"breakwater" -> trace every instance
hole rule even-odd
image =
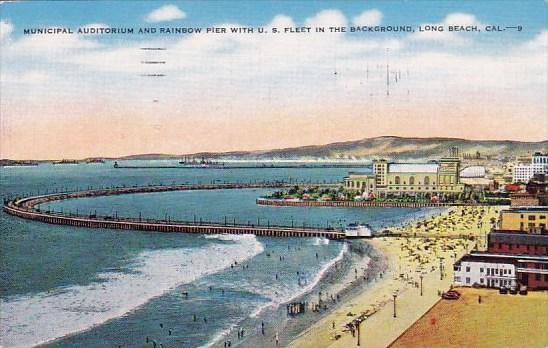
[[[4,211],[8,214],[22,218],[52,224],[65,225],[77,227],[166,232],[174,232],[204,234],[253,234],[259,236],[284,237],[322,237],[330,239],[344,239],[344,233],[331,228],[319,228],[303,226],[298,227],[251,224],[239,224],[187,221],[183,221],[131,218],[112,216],[99,216],[94,214],[84,215],[67,214],[40,210],[37,206],[44,203],[68,199],[139,193],[198,190],[233,189],[266,188],[279,188],[292,186],[286,183],[257,183],[243,184],[232,183],[228,184],[165,185],[161,186],[122,187],[50,194],[34,196],[16,199],[4,202]],[[310,185],[323,186],[323,184],[308,184]]]

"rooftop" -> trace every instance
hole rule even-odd
[[[465,255],[459,260],[454,264],[459,264],[463,261],[468,261],[500,263],[512,263],[523,260],[528,261],[544,263],[548,262],[548,256],[537,255],[515,254],[489,253],[487,252],[473,252],[470,254]]]
[[[437,163],[390,163],[388,171],[392,173],[437,173],[439,166]]]
[[[531,245],[548,246],[548,235],[531,234],[513,233],[501,233],[493,232],[488,235],[489,242],[498,243],[521,244]]]
[[[509,212],[547,212],[548,214],[548,206],[522,206],[520,207],[512,207],[508,210],[503,210],[502,213]]]

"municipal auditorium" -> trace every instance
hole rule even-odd
[[[413,196],[430,198],[435,196],[444,197],[457,195],[464,192],[464,185],[459,180],[460,162],[459,157],[445,157],[437,161],[430,161],[426,163],[395,163],[382,159],[373,161],[373,173],[351,172],[344,179],[344,188],[348,191],[354,192],[368,198],[385,198],[395,196]]]

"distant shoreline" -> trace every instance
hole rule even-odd
[[[319,145],[307,145],[274,149],[258,150],[195,152],[197,153],[179,154],[151,153],[115,156],[89,156],[77,160],[77,155],[66,155],[65,159],[83,162],[89,160],[98,159],[106,161],[143,160],[179,160],[184,157],[197,158],[195,159],[206,158],[220,160],[276,161],[294,161],[307,160],[330,161],[369,161],[375,157],[409,159],[439,158],[444,155],[450,147],[458,147],[463,154],[467,153],[476,158],[489,160],[540,151],[544,152],[548,151],[548,140],[532,141],[508,140],[475,140],[447,137],[423,137],[379,136],[362,139],[328,143]],[[58,161],[62,159],[52,160],[13,159],[5,158],[0,160],[0,166],[4,162],[31,161],[43,163]]]

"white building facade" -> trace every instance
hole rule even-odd
[[[454,266],[454,284],[457,286],[472,286],[477,285],[490,288],[513,287],[517,286],[516,275],[516,268],[512,258],[506,258],[498,254],[473,254],[463,256]]]
[[[531,159],[531,163],[529,164],[520,163],[513,167],[513,182],[517,183],[519,182],[526,183],[536,174],[548,174],[548,154],[535,153]]]

